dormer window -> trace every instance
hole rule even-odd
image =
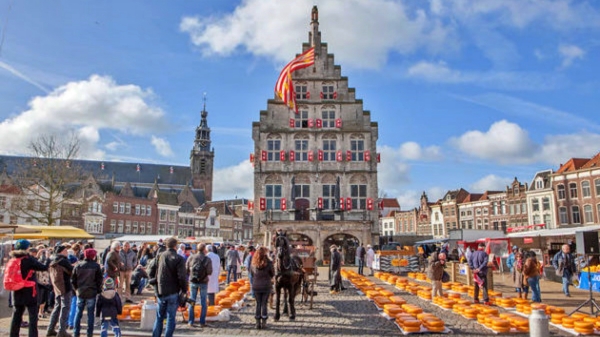
[[[541,179],[537,179],[539,180],[536,180],[536,189],[543,189],[544,185],[542,180]]]

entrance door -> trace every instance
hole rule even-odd
[[[308,199],[307,199],[300,198],[295,200],[294,209],[295,207],[295,220],[298,221],[306,221],[310,220],[310,211],[309,209],[310,203]]]
[[[348,234],[343,233],[339,233],[327,237],[323,243],[323,261],[329,263],[331,254],[330,249],[330,245],[335,244],[338,248],[341,248],[342,259],[343,259],[345,265],[354,265],[355,263],[356,250],[359,244],[359,240],[355,236]]]

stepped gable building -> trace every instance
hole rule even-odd
[[[365,245],[378,242],[377,165],[376,142],[378,138],[378,124],[371,120],[371,113],[363,109],[363,101],[356,98],[354,89],[348,87],[348,78],[341,75],[341,66],[335,65],[333,54],[328,54],[327,44],[321,41],[317,6],[312,9],[309,37],[309,42],[302,45],[302,53],[314,47],[314,65],[294,71],[291,75],[298,107],[297,114],[278,98],[268,100],[266,110],[260,112],[260,120],[253,123],[254,157],[254,205],[254,240],[271,246],[276,228],[286,231],[293,242],[316,246],[318,259],[329,260],[329,245],[334,244],[341,246],[346,261],[354,261],[354,251],[361,242]]]

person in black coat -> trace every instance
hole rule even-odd
[[[268,257],[267,249],[264,247],[260,247],[253,255],[249,272],[252,276],[252,290],[256,299],[256,307],[255,316],[257,329],[265,329],[268,315],[267,310],[267,301],[272,289],[272,280],[275,274],[273,264]]]
[[[336,294],[340,291],[343,290],[341,276],[341,266],[342,262],[341,255],[338,251],[337,247],[333,244],[330,248],[331,255],[330,268],[329,273],[330,271],[330,289],[332,294]]]
[[[34,293],[35,287],[26,287],[13,292],[13,303],[14,309],[10,329],[10,337],[18,337],[20,332],[22,317],[26,307],[29,315],[28,337],[38,337],[38,303],[37,292]],[[15,250],[11,252],[12,258],[23,258],[21,261],[21,273],[24,280],[31,271],[47,271],[49,266],[41,263],[35,258],[30,255],[28,251],[30,244],[29,240],[19,239],[15,245]],[[33,272],[31,277],[27,280],[36,282],[35,272]]]

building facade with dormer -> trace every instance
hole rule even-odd
[[[356,98],[355,89],[348,87],[348,78],[342,75],[340,66],[334,64],[334,54],[329,54],[327,44],[322,42],[318,19],[318,11],[315,5],[312,11],[309,36],[309,42],[302,45],[302,53],[314,48],[314,64],[291,73],[298,110],[297,114],[278,98],[268,100],[266,110],[260,112],[260,120],[253,123],[254,159],[254,236],[257,242],[272,245],[273,233],[279,228],[295,236],[296,240],[318,248],[317,259],[329,260],[329,245],[334,244],[341,246],[347,261],[354,261],[353,253],[358,245],[378,242],[377,177],[378,158],[376,144],[378,137],[378,124],[371,119],[370,111],[364,110],[362,100]]]

